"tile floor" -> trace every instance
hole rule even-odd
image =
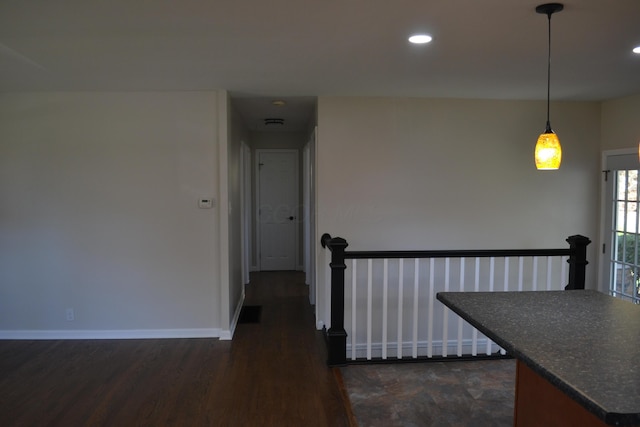
[[[366,365],[353,365],[341,368],[344,384],[352,405],[352,409],[360,427],[396,426],[407,427],[427,426],[440,427],[499,427],[512,425],[515,390],[515,359],[462,362],[439,362]]]

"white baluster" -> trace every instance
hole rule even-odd
[[[372,356],[372,311],[373,313],[372,302],[373,298],[372,291],[373,293],[372,286],[373,279],[372,268],[373,260],[368,258],[367,268],[368,266],[367,273],[367,345],[366,349],[367,353],[367,360],[371,360]]]
[[[403,323],[402,325],[403,307],[403,285],[404,279],[403,275],[404,271],[404,259],[400,258],[399,261],[399,272],[398,295],[398,320],[397,353],[397,358],[400,359],[402,358],[402,347],[403,343],[402,338],[403,334],[402,333]]]
[[[523,257],[519,257],[518,277],[518,291],[522,291],[523,289],[523,273],[524,273],[523,269],[524,263],[524,259]]]
[[[463,321],[461,317],[458,317],[458,325],[457,354],[459,357],[462,356],[463,334]],[[465,271],[465,258],[460,258],[460,277],[459,290],[460,292],[464,291]]]
[[[382,359],[387,359],[388,333],[388,259],[384,259],[383,264],[383,298],[382,305],[383,303],[382,324]]]
[[[495,271],[495,258],[491,256],[490,261],[490,266],[489,289],[492,293],[494,291]],[[486,349],[485,353],[488,355],[492,354],[491,353],[492,341],[487,337],[486,338]]]
[[[352,263],[352,309],[351,313],[352,319],[351,352],[351,356],[352,360],[356,360],[357,355],[356,352],[356,340],[357,330],[356,326],[357,290],[356,292],[357,284],[357,260],[353,258]]]
[[[445,306],[443,310],[443,326],[442,349],[442,356],[446,357],[448,353],[448,315],[449,309]],[[445,259],[445,283],[444,290],[445,292],[449,291],[450,269],[450,260],[447,256]]]
[[[508,292],[509,288],[509,275],[510,259],[509,257],[505,257],[504,262],[504,273],[503,290]]]
[[[475,266],[474,287],[474,291],[477,292],[479,291],[480,271],[480,258],[476,256],[475,261]],[[475,356],[477,355],[478,331],[476,328],[473,328],[472,333],[472,355]]]
[[[427,355],[430,359],[433,355],[433,331],[434,293],[434,278],[435,262],[434,258],[430,258],[429,269],[429,281],[428,304],[428,318],[427,345]]]
[[[561,260],[561,271],[559,284],[560,286],[559,290],[564,290],[564,288],[568,283],[568,275],[567,270],[568,262],[567,264],[568,258],[569,257],[562,257]]]

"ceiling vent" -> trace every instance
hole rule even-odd
[[[284,125],[284,119],[280,118],[267,118],[265,119],[264,120],[265,126],[278,125]]]

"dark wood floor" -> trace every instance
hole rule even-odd
[[[261,323],[238,324],[233,341],[221,341],[210,339],[26,341],[0,341],[0,426],[290,426],[352,426],[352,418],[333,371],[325,366],[326,356],[322,334],[315,330],[312,309],[308,302],[308,290],[300,273],[273,272],[253,275],[244,305],[263,305]]]

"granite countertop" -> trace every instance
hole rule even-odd
[[[609,425],[640,425],[640,306],[592,290],[569,290],[564,291],[506,292],[439,292],[437,298],[471,324],[537,373],[563,391]]]

